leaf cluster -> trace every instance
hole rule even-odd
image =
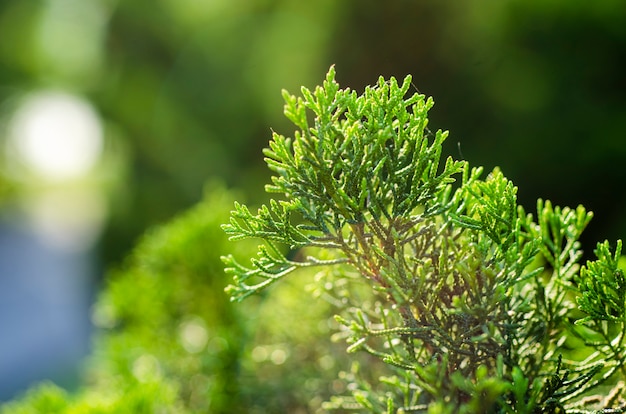
[[[346,381],[351,382],[352,395],[334,398],[326,408],[363,410],[371,412],[475,412],[540,413],[583,412],[589,404],[580,403],[594,388],[614,382],[624,357],[625,279],[617,265],[621,243],[613,255],[607,242],[598,246],[598,260],[580,268],[580,236],[593,215],[580,206],[575,209],[555,207],[548,201],[538,200],[536,218],[517,204],[517,189],[497,168],[484,178],[482,168],[470,168],[467,162],[441,158],[441,149],[448,132],[429,132],[427,114],[434,101],[418,93],[410,94],[411,77],[399,84],[394,78],[382,79],[361,94],[338,87],[332,66],[322,86],[312,91],[302,87],[300,98],[283,91],[286,115],[297,128],[291,138],[275,133],[264,156],[274,175],[266,191],[281,195],[253,214],[247,207],[236,203],[230,222],[222,227],[233,240],[256,238],[262,242],[249,268],[229,256],[223,258],[227,273],[234,275],[234,284],[226,288],[233,300],[241,300],[302,267],[320,267],[327,278],[322,293],[337,307],[340,336],[348,340],[348,352],[383,361],[388,371],[376,378],[363,378],[356,362]]]

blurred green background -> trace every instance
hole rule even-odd
[[[217,180],[241,191],[252,204],[264,201],[263,185],[268,179],[261,152],[274,129],[288,135],[292,128],[282,116],[281,88],[296,93],[301,85],[312,87],[321,82],[330,65],[335,64],[340,85],[359,90],[383,77],[412,75],[416,90],[435,98],[429,128],[451,130],[445,147],[450,155],[490,169],[497,165],[519,188],[519,201],[532,212],[537,198],[551,199],[556,205],[584,205],[597,214],[583,239],[583,249],[590,255],[598,240],[623,238],[626,231],[626,169],[626,7],[621,0],[580,1],[576,0],[394,0],[385,2],[370,0],[40,0],[0,2],[0,138],[4,150],[0,165],[0,201],[6,222],[22,221],[43,227],[46,237],[87,255],[98,270],[118,266],[143,232],[201,201],[207,181]],[[19,140],[25,133],[25,106],[40,96],[60,98],[77,110],[69,120],[85,115],[95,138],[90,159],[72,171],[56,176],[53,170],[38,167]],[[42,154],[60,156],[81,144],[61,139]],[[106,285],[97,269],[89,284],[98,287]],[[213,288],[221,293],[222,274]]]
[[[396,0],[383,4],[377,1],[213,0],[52,0],[2,3],[0,10],[0,94],[6,119],[20,95],[43,89],[63,90],[84,98],[94,107],[104,129],[105,146],[102,163],[113,169],[105,175],[107,222],[99,247],[106,264],[122,257],[145,227],[161,222],[200,199],[202,186],[208,177],[219,177],[254,197],[267,177],[260,151],[270,138],[270,128],[288,133],[291,128],[282,117],[281,87],[296,93],[301,85],[316,86],[331,64],[336,64],[340,83],[358,90],[375,82],[379,75],[400,77],[411,74],[419,91],[436,98],[430,127],[450,130],[449,153],[488,168],[498,165],[521,188],[521,200],[532,207],[537,197],[552,198],[557,204],[584,204],[598,214],[589,232],[589,240],[620,237],[624,228],[623,160],[626,153],[626,9],[621,1],[463,1]]]

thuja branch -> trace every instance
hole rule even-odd
[[[265,190],[278,196],[253,214],[245,205],[236,204],[229,224],[222,226],[232,239],[254,238],[260,240],[258,255],[247,265],[225,256],[226,270],[234,276],[234,283],[226,289],[236,301],[264,289],[302,267],[323,267],[331,285],[324,294],[335,304],[351,356],[364,352],[387,364],[377,384],[358,378],[358,369],[345,378],[353,378],[352,395],[335,398],[329,407],[360,408],[372,411],[535,413],[584,412],[587,406],[581,399],[599,386],[624,377],[626,322],[626,280],[618,265],[621,243],[612,254],[608,242],[597,247],[598,260],[580,267],[581,250],[578,239],[592,217],[583,207],[561,208],[539,199],[535,218],[517,204],[517,188],[497,168],[484,178],[482,168],[470,168],[467,162],[442,157],[442,146],[448,132],[429,133],[427,116],[434,100],[410,91],[412,78],[380,80],[361,94],[338,86],[332,66],[323,84],[312,91],[303,87],[299,97],[283,91],[286,116],[297,128],[290,137],[274,132],[264,157],[274,175]],[[579,341],[587,352],[573,353],[567,349],[571,341]],[[343,279],[341,286],[330,282]],[[619,396],[610,400],[622,404]]]
[[[400,85],[393,79],[388,82],[381,78],[378,85],[358,97],[354,91],[340,89],[334,79],[335,73],[332,67],[323,86],[312,92],[303,87],[303,98],[296,98],[283,91],[286,102],[285,115],[300,128],[291,139],[275,133],[269,147],[265,152],[268,165],[276,174],[266,190],[284,194],[283,202],[272,201],[269,207],[263,206],[257,215],[252,215],[245,206],[237,205],[230,224],[223,227],[234,240],[251,237],[282,244],[287,248],[319,247],[341,251],[342,256],[364,275],[383,285],[394,282],[385,280],[384,268],[394,265],[401,274],[406,270],[397,261],[403,261],[403,248],[415,238],[411,235],[416,219],[410,217],[418,207],[423,209],[419,216],[425,217],[443,207],[436,196],[464,167],[464,163],[447,158],[443,171],[439,171],[441,145],[447,134],[439,131],[431,143],[424,133],[427,123],[426,114],[433,102],[418,94],[405,98],[410,85],[410,76]],[[238,299],[270,284],[305,263],[290,263],[278,254],[268,255],[264,246],[252,269],[236,266],[232,258],[228,259],[228,271],[238,277],[239,284],[255,276],[267,279],[256,285],[234,286],[229,289]],[[317,116],[310,126],[306,110],[313,110]],[[292,214],[298,214],[299,225],[291,222]],[[318,264],[314,259],[307,264]]]

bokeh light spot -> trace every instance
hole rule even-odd
[[[198,353],[205,349],[209,339],[209,335],[204,323],[200,318],[195,318],[181,324],[179,334],[181,343],[187,352],[192,353]]]
[[[78,178],[90,172],[100,158],[103,145],[103,135],[101,122],[93,107],[86,101],[76,96],[60,92],[50,92],[46,91],[35,94],[27,98],[17,110],[10,124],[10,141],[20,162],[30,170],[45,180],[54,181],[61,181]]]

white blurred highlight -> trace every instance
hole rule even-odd
[[[10,142],[15,150],[15,154],[26,167],[46,181],[55,182],[79,178],[89,173],[99,160],[103,145],[103,134],[100,119],[90,104],[81,98],[61,92],[40,92],[27,98],[14,114],[9,131]]]
[[[103,153],[103,129],[100,118],[91,104],[82,98],[68,93],[55,91],[40,91],[24,97],[10,119],[8,125],[7,153],[9,157],[9,167],[12,178],[17,179],[24,190],[22,198],[28,221],[41,241],[53,249],[65,251],[87,251],[97,242],[107,218],[107,203],[96,178],[95,169]]]

